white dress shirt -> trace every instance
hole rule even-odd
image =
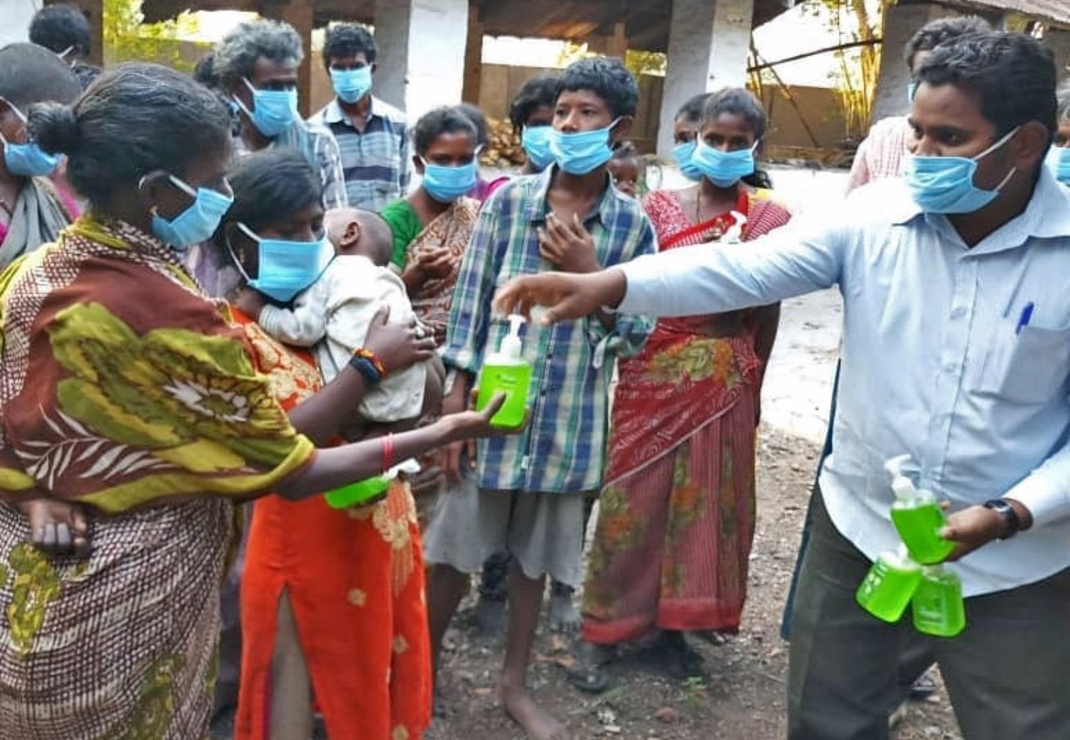
[[[956,563],[967,596],[999,591],[1040,580],[1070,566],[1070,268],[1070,189],[1060,187],[1045,167],[1026,211],[970,249],[943,216],[921,213],[901,180],[886,180],[858,189],[832,218],[808,215],[762,239],[733,246],[681,248],[623,265],[629,286],[620,311],[667,316],[722,312],[773,302],[838,284],[844,299],[844,333],[838,407],[834,422],[833,451],[819,479],[834,526],[871,559],[899,544],[888,514],[894,498],[884,461],[908,452],[917,464],[919,484],[951,502],[954,510],[1006,495],[1023,503],[1034,514],[1033,528],[1008,541],[990,543]],[[1019,327],[1028,304],[1034,307],[1026,325]]]

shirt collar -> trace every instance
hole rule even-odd
[[[343,111],[338,101],[338,97],[334,97],[323,110],[322,119],[326,124],[343,123],[351,126],[351,117]],[[372,118],[384,116],[386,112],[383,109],[383,103],[372,94],[371,100],[371,104],[368,117],[369,122]]]
[[[557,169],[557,164],[552,164],[539,174],[531,175],[533,191],[526,215],[527,220],[534,222],[544,222],[548,213],[548,193],[554,173]],[[612,184],[607,171],[606,176],[606,186],[602,196],[594,212],[587,215],[584,221],[588,221],[593,214],[600,220],[603,226],[608,227],[615,221],[620,209],[622,200],[630,197],[619,192]]]
[[[1024,245],[1029,238],[1070,238],[1070,188],[1060,185],[1048,167],[1042,165],[1040,173],[1031,198],[1024,212],[998,229],[969,251],[973,254],[987,254],[1002,251]],[[888,208],[892,224],[903,225],[920,216],[932,223],[938,221],[953,230],[945,216],[924,213],[909,194],[905,181],[897,190],[896,196]]]

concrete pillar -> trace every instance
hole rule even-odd
[[[40,0],[0,0],[0,17],[4,18],[4,22],[0,26],[0,47],[11,43],[28,41],[28,32],[30,23],[34,15],[40,8]]]
[[[884,31],[877,92],[870,122],[875,122],[885,117],[903,115],[908,111],[907,89],[910,73],[904,58],[904,49],[911,37],[924,25],[939,18],[967,15],[981,15],[998,25],[999,14],[978,13],[979,8],[974,8],[972,12],[930,2],[902,3],[885,5]]]
[[[376,78],[376,93],[385,100],[404,109],[410,121],[414,121],[425,112],[437,106],[461,102],[464,82],[465,54],[469,23],[469,0],[375,0],[375,35],[379,51]]]
[[[484,28],[480,18],[480,11],[479,6],[473,3],[469,9],[469,14],[463,83],[463,101],[479,106],[483,66],[482,59]]]
[[[672,0],[668,50],[668,60],[658,138],[658,154],[666,158],[671,154],[673,121],[676,111],[689,97],[704,91],[712,91],[729,86],[743,86],[747,78],[747,64],[755,0]]]

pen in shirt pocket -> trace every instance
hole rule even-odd
[[[1016,326],[1015,334],[1019,334],[1024,327],[1028,326],[1035,308],[1035,302],[1029,301],[1023,308]]]

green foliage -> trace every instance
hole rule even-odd
[[[113,64],[125,61],[151,61],[167,65],[186,72],[192,71],[197,55],[189,52],[208,49],[208,44],[194,44],[180,40],[195,35],[198,29],[198,19],[192,13],[184,12],[174,19],[156,23],[143,23],[142,0],[103,0],[103,41],[105,64]]]

